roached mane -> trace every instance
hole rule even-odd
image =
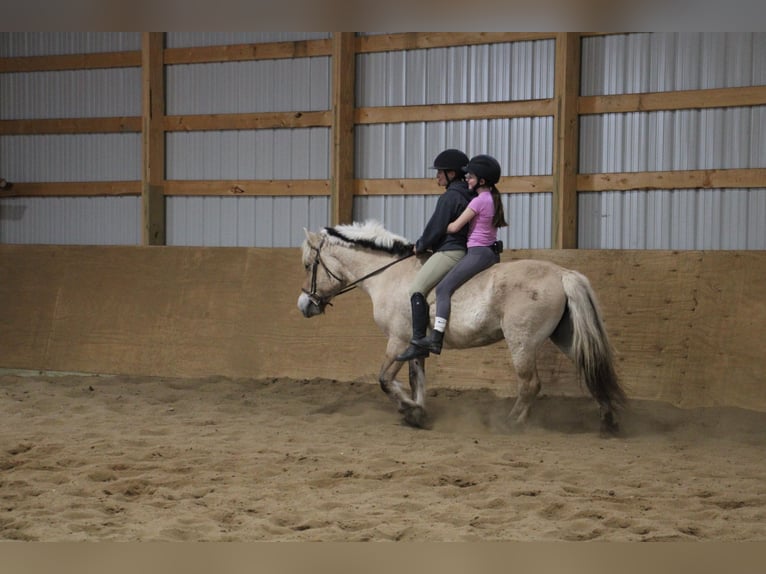
[[[324,233],[330,238],[369,249],[386,252],[395,255],[405,255],[411,253],[413,245],[404,238],[386,230],[380,222],[373,220],[323,228]]]

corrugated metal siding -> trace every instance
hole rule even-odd
[[[166,111],[167,115],[306,111],[326,110],[330,108],[331,94],[331,62],[329,57],[306,58],[166,66]]]
[[[167,113],[171,115],[229,113],[247,113],[328,110],[331,104],[331,62],[329,56],[297,59],[167,66]],[[227,131],[173,132],[166,136],[167,178],[192,180],[245,179],[267,180],[280,179],[330,179],[330,128],[294,128]],[[174,197],[167,200],[166,240],[169,245],[236,245],[266,247],[296,247],[304,240],[303,226],[311,229],[329,225],[329,197]],[[168,46],[209,45],[228,43],[289,41],[328,37],[329,34],[251,33],[247,34],[212,34],[168,35]]]
[[[0,74],[0,119],[7,120],[61,118],[80,118],[141,115],[141,68],[119,68],[115,69],[80,70],[48,72],[12,73]]]
[[[141,116],[141,68],[120,68],[0,74],[0,119],[6,120],[124,116]],[[141,165],[141,138],[139,134],[19,135],[0,136],[0,174],[11,182],[74,182],[139,180]],[[140,197],[67,197],[61,198],[23,197],[0,199],[0,242],[19,243],[135,244],[141,243],[141,222]],[[9,32],[0,34],[0,57],[23,57],[141,50],[141,33],[75,32]]]
[[[766,107],[668,111],[584,116],[580,122],[580,173],[601,173],[709,169],[766,168]],[[765,249],[766,189],[648,190],[579,193],[578,245],[582,248],[648,249]],[[583,43],[582,94],[589,95],[752,86],[766,84],[766,33],[649,33],[584,38]]]
[[[75,134],[53,135],[16,135],[0,136],[0,172],[5,179],[12,182],[133,181],[140,180],[141,135],[133,133],[120,134]]]
[[[553,96],[555,53],[555,41],[547,40],[472,46],[357,55],[357,103],[359,107],[485,102],[549,98]],[[503,166],[503,175],[548,175],[552,173],[553,127],[552,117],[485,120],[428,122],[357,126],[356,131],[356,177],[363,179],[390,178],[432,178],[435,174],[430,168],[434,157],[445,148],[456,147],[464,150],[469,156],[485,152],[494,155]],[[542,248],[550,246],[551,194],[510,194],[504,197],[509,227],[499,233],[509,248]],[[436,204],[437,196],[408,196],[356,197],[354,204],[354,219],[378,218],[388,228],[413,240],[418,238]]]
[[[110,245],[135,245],[141,243],[142,210],[140,197],[33,197],[5,198],[0,201],[0,243],[43,244],[87,244]]]
[[[303,228],[315,230],[328,225],[330,214],[328,197],[171,197],[167,200],[167,245],[287,247],[298,247],[305,238]]]
[[[603,249],[652,249],[713,250],[766,249],[766,189],[713,189],[691,190],[655,190],[650,193],[640,191],[580,193],[578,198],[580,221],[578,244],[580,248]]]
[[[725,33],[721,32],[669,32],[585,37],[582,42],[582,69],[581,92],[583,96],[752,86],[766,84],[766,32]]]
[[[591,115],[582,117],[580,121],[580,173],[599,173],[706,169],[766,168],[766,106],[744,107]]]
[[[122,51],[135,51],[141,49],[141,32],[2,32],[0,36],[0,57],[26,57],[50,55],[60,55]]]
[[[329,179],[330,131],[328,127],[312,128],[187,132],[172,132],[167,134],[166,145],[167,178],[186,180],[247,179],[269,180],[276,179]]]
[[[357,78],[356,105],[360,107],[487,102],[549,98],[553,96],[555,45],[553,39],[529,42],[520,42],[362,54],[357,55]]]

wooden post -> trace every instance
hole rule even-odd
[[[163,123],[165,111],[164,76],[163,50],[164,46],[164,33],[152,32],[143,32],[142,37],[142,149],[143,153],[142,170],[142,207],[143,211],[142,244],[147,245],[164,245],[166,241],[165,226],[165,208],[164,191],[165,169],[165,137]]]
[[[556,39],[555,90],[554,99],[556,103],[552,213],[552,248],[569,249],[577,247],[577,222],[578,218],[577,179],[579,161],[579,116],[577,110],[580,87],[581,47],[581,35],[577,33],[558,33]]]
[[[351,32],[335,32],[332,41],[332,69],[333,73],[332,108],[333,112],[332,125],[331,206],[331,224],[350,223],[353,217],[354,171],[354,118],[355,96],[355,34]]]

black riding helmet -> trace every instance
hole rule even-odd
[[[471,173],[475,175],[480,179],[484,179],[488,185],[493,185],[499,182],[501,174],[501,167],[498,161],[493,157],[485,154],[481,154],[473,157],[462,169],[466,173]]]
[[[432,169],[443,170],[450,170],[458,172],[461,176],[464,175],[464,167],[469,161],[468,156],[463,152],[457,149],[446,149],[437,155],[433,162]]]

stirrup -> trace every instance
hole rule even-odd
[[[421,357],[425,358],[429,356],[429,352],[428,349],[419,346],[413,343],[411,343],[407,349],[402,353],[394,358],[398,361],[407,361],[412,359]]]

